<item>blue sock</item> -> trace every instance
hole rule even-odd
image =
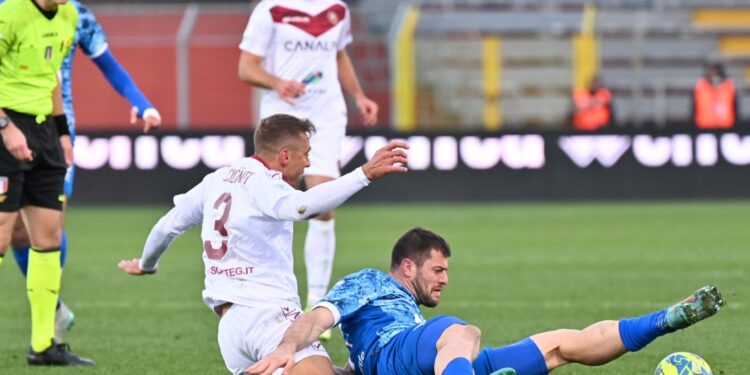
[[[28,265],[28,261],[30,246],[27,246],[19,248],[13,248],[13,254],[17,264],[24,276],[26,277]]]
[[[470,375],[474,374],[471,362],[467,359],[462,357],[458,357],[450,361],[441,375]]]
[[[499,370],[506,368],[512,368],[519,374],[548,374],[548,368],[544,356],[534,341],[528,338],[512,344],[496,348],[487,347],[481,350],[473,363],[473,367],[476,375],[487,375]]]
[[[62,234],[60,250],[61,250],[61,267],[65,268],[64,267],[66,262],[67,254],[67,234],[65,230],[63,228]]]
[[[622,341],[627,350],[633,352],[640,350],[658,337],[676,331],[667,325],[666,318],[669,308],[655,312],[639,317],[624,319],[619,322],[619,330]]]

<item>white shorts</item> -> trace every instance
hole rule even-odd
[[[334,178],[340,177],[340,161],[341,145],[345,137],[346,131],[346,120],[344,117],[343,122],[334,123],[332,122],[318,124],[315,120],[311,119],[316,127],[316,132],[312,134],[310,141],[311,146],[310,159],[310,166],[304,170],[304,176],[324,176]]]
[[[229,371],[234,374],[239,374],[259,360],[276,349],[287,329],[302,312],[301,308],[295,304],[270,306],[251,307],[233,304],[220,320],[218,330],[218,341],[222,356]],[[329,358],[327,353],[318,340],[309,346],[297,352],[295,356],[295,363],[311,356],[322,356]],[[281,374],[282,369],[278,369],[273,375]]]

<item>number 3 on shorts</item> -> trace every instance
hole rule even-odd
[[[205,253],[206,253],[209,259],[216,260],[223,258],[227,251],[228,247],[228,232],[225,225],[229,217],[232,201],[232,197],[230,193],[226,192],[221,194],[215,202],[213,208],[219,211],[219,207],[223,206],[223,210],[219,219],[214,222],[214,229],[219,235],[221,240],[221,244],[218,249],[214,247],[211,240],[206,240],[203,245]]]

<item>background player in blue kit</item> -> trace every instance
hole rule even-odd
[[[425,229],[415,228],[403,235],[394,246],[389,273],[367,269],[348,275],[338,282],[312,312],[303,315],[289,328],[277,350],[247,370],[251,374],[270,374],[279,367],[285,367],[286,374],[294,363],[294,353],[301,347],[313,342],[321,332],[340,323],[350,355],[348,367],[357,374],[446,374],[500,374],[541,375],[569,363],[599,365],[609,362],[630,351],[638,351],[660,336],[689,326],[718,312],[724,301],[715,287],[702,287],[686,300],[671,307],[642,316],[618,321],[612,320],[598,322],[582,330],[564,329],[537,334],[509,346],[479,350],[480,330],[452,316],[439,316],[426,321],[417,306],[434,307],[438,305],[442,289],[448,282],[448,258],[451,254],[449,246],[442,237]]]
[[[60,70],[63,104],[70,132],[71,142],[75,141],[75,119],[73,106],[72,83],[72,69],[76,46],[80,46],[82,50],[97,66],[113,88],[131,103],[130,122],[136,124],[139,118],[143,120],[143,131],[146,132],[161,125],[161,115],[140,90],[130,76],[119,63],[109,49],[105,33],[92,12],[77,0],[70,0],[78,12],[78,21],[75,33],[75,40],[68,55],[64,59]],[[14,257],[25,276],[27,271],[30,243],[28,233],[19,217],[15,225],[11,243]],[[56,318],[56,340],[61,341],[62,333],[70,328],[74,321],[74,315],[63,302],[59,300]],[[73,192],[74,166],[70,166],[66,172],[64,191],[66,200],[70,198]],[[61,248],[61,262],[64,266],[67,253],[67,235],[63,232]]]

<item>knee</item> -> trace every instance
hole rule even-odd
[[[449,344],[457,344],[466,347],[469,345],[472,347],[476,347],[476,353],[478,350],[479,344],[481,340],[481,330],[477,327],[472,325],[454,324],[445,330],[439,339],[437,344],[438,350],[442,347]]]

